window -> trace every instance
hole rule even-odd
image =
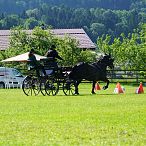
[[[18,70],[14,69],[12,71],[14,75],[14,76],[18,77],[22,77],[22,75]]]

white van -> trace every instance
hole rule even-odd
[[[17,69],[4,67],[0,67],[0,88],[20,88],[22,87],[22,83],[25,77],[20,73]]]

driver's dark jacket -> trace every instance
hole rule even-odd
[[[45,56],[53,59],[54,62],[56,58],[61,59],[59,60],[64,60],[57,54],[59,53],[55,50],[50,50],[52,49],[48,50],[48,51]]]

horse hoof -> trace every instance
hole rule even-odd
[[[97,94],[94,92],[92,92],[92,94]]]
[[[74,95],[79,95],[79,93],[74,93]]]

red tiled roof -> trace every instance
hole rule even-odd
[[[73,38],[74,38],[79,42],[79,46],[77,47],[84,49],[84,48],[87,49],[94,49],[96,48],[95,44],[94,44],[86,33],[83,29],[53,29],[51,30],[52,34],[53,34],[59,37],[65,37],[63,36],[67,35]],[[10,32],[11,34],[10,30],[0,30],[0,50],[6,50],[9,46],[10,36]],[[29,34],[31,34],[32,30],[24,30]]]

